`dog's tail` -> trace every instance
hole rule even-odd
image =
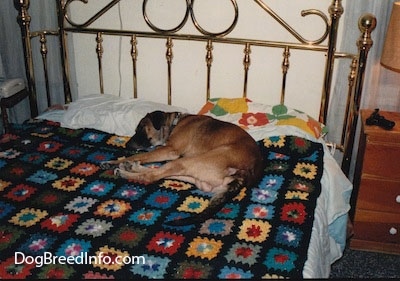
[[[177,219],[171,221],[167,221],[166,224],[173,226],[181,226],[193,224],[197,224],[201,223],[210,218],[220,210],[227,202],[231,201],[234,197],[238,195],[241,190],[244,186],[244,180],[239,178],[235,178],[232,182],[229,183],[226,191],[215,193],[211,199],[209,204],[201,213],[195,214],[189,217]]]

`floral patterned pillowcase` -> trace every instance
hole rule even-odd
[[[218,119],[236,124],[246,130],[248,130],[270,126],[295,126],[313,137],[318,138],[323,137],[327,132],[326,126],[303,112],[289,108],[284,105],[267,105],[253,102],[246,98],[214,98],[208,100],[206,104],[201,108],[198,114],[208,115]]]

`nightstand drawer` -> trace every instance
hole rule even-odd
[[[373,111],[371,110],[361,110],[362,125],[356,165],[353,184],[354,184],[354,192],[352,198],[352,211],[351,215],[354,223],[354,235],[351,239],[350,248],[389,253],[400,254],[400,124],[400,112],[391,112],[383,111],[379,113],[389,120],[393,120],[396,124],[392,130],[385,130],[377,126],[366,126],[366,120]]]
[[[368,142],[368,137],[367,140],[366,150],[364,154],[363,171],[364,174],[367,174],[395,180],[400,180],[400,145],[388,145],[384,143]]]
[[[357,207],[361,209],[383,212],[391,212],[400,214],[400,181],[393,181],[374,178],[367,176],[363,175],[361,179],[361,185],[362,187],[359,191],[357,202]]]
[[[379,242],[400,244],[400,216],[396,214],[385,213],[362,210],[358,209],[356,213],[354,224],[354,238],[361,240],[375,241]]]

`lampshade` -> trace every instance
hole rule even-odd
[[[394,2],[390,19],[389,24],[387,29],[385,41],[381,58],[381,64],[385,67],[394,71],[400,72],[400,2]]]

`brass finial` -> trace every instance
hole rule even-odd
[[[373,39],[372,41],[371,34],[374,29],[375,29],[377,22],[376,17],[372,14],[368,13],[359,18],[358,26],[359,28],[362,33],[358,41],[357,42],[357,46],[366,50],[369,50],[373,44]]]

